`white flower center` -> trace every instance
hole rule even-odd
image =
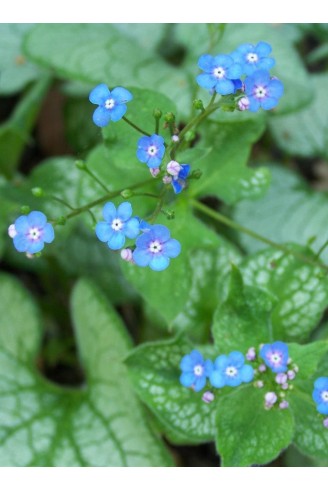
[[[28,239],[35,241],[37,241],[39,239],[41,234],[41,230],[40,229],[36,227],[33,227],[28,230]]]
[[[225,374],[230,377],[235,377],[237,375],[238,371],[234,366],[228,366],[225,371]]]
[[[154,145],[152,145],[148,147],[147,152],[150,156],[152,156],[156,155],[157,151],[158,151],[156,146]]]
[[[196,365],[193,370],[195,375],[198,376],[202,376],[204,371],[204,369],[202,365]]]
[[[105,102],[105,108],[107,109],[111,109],[115,106],[115,102],[114,99],[107,99]]]
[[[112,221],[111,226],[114,231],[120,231],[123,227],[123,223],[121,219],[117,218]]]
[[[255,53],[248,53],[246,57],[248,62],[253,63],[257,62],[258,60],[258,55]]]
[[[266,97],[267,93],[267,91],[265,87],[261,86],[257,86],[255,89],[255,97],[258,98],[262,98]]]
[[[161,252],[162,248],[162,247],[161,243],[157,240],[155,240],[150,243],[149,248],[150,252],[155,253],[155,254]]]
[[[328,402],[328,391],[326,391],[328,390],[324,391],[321,393],[321,397],[324,402]]]
[[[273,352],[275,353],[272,353],[269,357],[270,361],[274,364],[278,364],[281,363],[282,357],[279,353]]]
[[[216,67],[213,72],[213,74],[216,78],[220,79],[224,77],[225,75],[225,70],[221,67]]]

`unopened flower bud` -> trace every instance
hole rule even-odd
[[[87,168],[86,163],[82,160],[77,160],[76,162],[75,160],[75,165],[78,169],[83,170],[85,170]]]
[[[279,408],[282,409],[286,409],[290,406],[289,405],[288,401],[284,400],[279,403]]]
[[[160,119],[162,116],[162,111],[160,109],[156,108],[155,110],[154,108],[153,115],[155,119]]]
[[[42,188],[40,187],[35,187],[31,189],[32,194],[36,197],[40,197],[44,196],[44,192]]]
[[[129,248],[124,248],[126,249],[122,249],[120,253],[121,257],[124,261],[131,262],[133,262],[133,254],[131,249]]]
[[[67,220],[65,216],[61,216],[56,219],[56,224],[59,225],[65,225]]]
[[[11,224],[8,229],[8,234],[10,238],[14,238],[17,234],[17,232],[14,224]]]
[[[193,107],[197,110],[202,110],[203,112],[204,108],[203,101],[199,99],[197,99],[193,101]]]
[[[325,418],[323,421],[323,426],[326,428],[328,428],[328,418]]]
[[[282,383],[281,386],[282,389],[287,390],[289,388],[289,384],[286,382],[284,383]]]
[[[248,361],[252,361],[256,359],[256,352],[254,347],[250,347],[247,352],[246,354],[246,358]]]
[[[215,397],[213,393],[209,391],[207,391],[203,394],[202,399],[205,403],[211,403],[214,399]]]
[[[185,141],[190,142],[191,142],[195,139],[196,135],[194,131],[190,130],[186,132],[185,137]]]
[[[238,102],[238,108],[240,111],[244,111],[249,109],[250,102],[249,101],[248,97],[244,96],[246,97],[242,97]]]
[[[170,184],[172,181],[172,177],[171,177],[167,175],[165,175],[162,180],[164,184]]]
[[[264,400],[265,398],[265,408],[269,409],[275,404],[277,400],[277,397],[276,393],[272,392],[267,392],[265,395]]]
[[[22,206],[21,209],[21,213],[24,214],[29,214],[30,212],[30,207],[25,205],[26,206]]]
[[[293,380],[294,379],[296,375],[295,371],[291,370],[290,369],[287,373],[287,375],[289,380]]]
[[[257,380],[256,382],[255,380],[254,386],[258,388],[262,388],[264,386],[264,382],[261,380]]]
[[[165,122],[170,123],[174,123],[175,121],[175,115],[171,112],[169,112],[165,114],[164,117]]]
[[[173,160],[172,160],[167,164],[167,168],[166,169],[169,174],[173,176],[178,176],[179,173],[181,169],[181,167],[179,163]]]
[[[284,373],[278,373],[275,378],[275,379],[277,383],[282,385],[287,382],[287,375]]]
[[[124,199],[128,199],[133,196],[133,191],[130,189],[124,189],[120,194]]]
[[[261,374],[262,373],[266,371],[266,366],[264,364],[260,364],[262,365],[259,365],[258,370]]]
[[[157,175],[160,173],[160,169],[158,167],[156,168],[149,168],[149,170],[151,174],[154,178],[158,176]]]
[[[179,142],[180,140],[179,136],[175,134],[174,134],[171,139],[172,139],[173,142]]]

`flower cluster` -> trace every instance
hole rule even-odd
[[[298,370],[298,366],[293,363],[289,356],[288,345],[280,341],[273,342],[275,343],[261,345],[257,354],[255,347],[251,347],[246,354],[246,358],[253,363],[255,370],[255,377],[254,386],[258,388],[265,388],[264,403],[264,407],[268,410],[274,407],[281,409],[285,409],[289,407],[289,403],[286,399],[286,393],[293,388],[291,382],[296,377]]]
[[[32,211],[27,215],[23,215],[17,218],[15,222],[9,226],[8,231],[9,236],[13,239],[14,246],[18,252],[25,252],[28,257],[30,257],[42,251],[44,247],[44,243],[51,243],[54,239],[54,230],[52,224],[47,222],[46,216],[41,211]]]
[[[247,383],[253,380],[254,373],[252,367],[245,363],[245,358],[242,353],[236,351],[232,352],[228,355],[220,355],[213,361],[204,359],[200,352],[194,350],[189,354],[184,356],[179,364],[182,371],[180,378],[180,382],[183,386],[191,388],[197,392],[202,390],[205,386],[208,380],[210,384],[213,388],[222,388],[226,386],[235,387],[243,383]],[[211,402],[214,398],[213,394],[208,391],[204,393],[203,401],[207,403]]]
[[[281,81],[275,77],[271,77],[269,71],[275,64],[274,58],[270,57],[272,49],[268,43],[261,41],[257,45],[249,44],[242,44],[233,52],[228,55],[224,54],[213,56],[206,54],[201,56],[198,61],[198,66],[204,73],[199,74],[196,79],[198,84],[203,88],[207,89],[213,93],[215,92],[224,95],[235,94],[238,89],[246,94],[239,99],[238,104],[239,110],[249,110],[256,113],[260,107],[265,110],[269,110],[275,107],[283,93],[284,89]]]
[[[314,389],[312,395],[313,400],[316,404],[316,408],[319,413],[323,415],[328,415],[328,377],[318,377],[314,383]],[[325,428],[328,428],[328,417],[323,419],[323,424]]]
[[[107,243],[108,247],[113,250],[121,250],[124,246],[127,239],[136,239],[134,249],[130,248],[122,250],[121,257],[127,261],[132,262],[141,267],[149,266],[153,271],[162,271],[168,267],[171,258],[175,258],[180,254],[181,248],[180,244],[177,240],[170,238],[170,232],[167,227],[157,224],[151,225],[136,217],[132,217],[132,205],[128,202],[124,202],[119,205],[117,209],[112,202],[107,202],[103,208],[103,214],[104,220],[97,223],[95,231],[97,236],[100,241]]]

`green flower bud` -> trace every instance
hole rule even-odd
[[[162,111],[160,109],[156,108],[155,110],[154,108],[153,115],[155,119],[160,119],[162,116]]]
[[[170,123],[174,123],[175,121],[175,115],[171,112],[169,112],[165,114],[164,117],[165,122]]]
[[[42,197],[44,196],[44,192],[42,188],[40,187],[35,187],[31,189],[32,194],[36,197]]]
[[[199,169],[194,169],[196,170],[193,170],[190,176],[190,178],[195,179],[197,180],[201,178],[203,172]]]
[[[75,161],[75,164],[77,168],[81,170],[85,170],[86,169],[86,165],[84,161],[80,160],[76,160],[78,161]]]
[[[197,110],[202,110],[203,112],[204,108],[203,101],[199,99],[197,99],[193,101],[193,107]]]
[[[185,135],[185,141],[190,142],[191,142],[195,139],[196,135],[196,134],[193,130],[189,130]]]
[[[121,193],[120,195],[125,199],[128,199],[133,196],[133,191],[130,189],[124,189]]]
[[[26,215],[30,213],[30,207],[26,205],[25,205],[21,207],[21,212],[22,214],[26,214]]]
[[[60,225],[65,225],[67,220],[66,221],[66,217],[64,216],[60,216],[60,217],[56,219],[55,224]]]

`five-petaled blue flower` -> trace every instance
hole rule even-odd
[[[240,352],[234,351],[227,355],[219,355],[214,362],[214,368],[210,376],[210,381],[214,388],[221,388],[225,386],[235,387],[240,385],[242,383],[246,383],[252,381],[254,376],[254,369],[249,365],[245,364],[245,356]]]
[[[160,136],[156,134],[151,135],[153,136],[145,136],[141,137],[138,141],[137,157],[142,163],[146,163],[149,168],[156,168],[160,166],[163,157],[165,152],[165,148],[164,139]]]
[[[287,365],[289,356],[288,351],[288,345],[280,341],[278,341],[271,344],[265,344],[260,350],[260,356],[264,361],[267,366],[275,373],[286,372],[288,369]]]
[[[264,70],[260,70],[255,72],[250,76],[245,79],[245,92],[249,100],[249,110],[253,112],[257,112],[261,106],[265,110],[269,110],[273,108],[278,104],[279,98],[283,95],[284,89],[282,82],[276,78],[270,78],[269,72]]]
[[[14,224],[9,227],[9,234],[13,239],[13,243],[17,251],[21,252],[25,252],[29,254],[34,254],[40,252],[44,247],[44,243],[51,243],[54,239],[54,230],[52,225],[47,222],[47,218],[41,211],[31,211],[28,215],[24,215],[17,218]]]
[[[176,194],[180,193],[186,186],[186,180],[189,174],[190,170],[190,165],[188,164],[181,164],[180,166],[181,168],[177,176],[173,176],[172,179],[171,183]]]
[[[124,246],[126,237],[132,239],[136,238],[140,231],[140,220],[136,217],[131,218],[132,212],[132,205],[128,202],[124,202],[119,205],[117,209],[111,201],[105,204],[103,211],[103,216],[105,220],[97,223],[95,231],[99,240],[103,242],[107,242],[108,247],[113,250],[119,250]]]
[[[313,399],[317,405],[317,409],[319,413],[326,415],[328,415],[328,377],[320,377],[315,381],[314,386],[314,390],[312,394]]]
[[[275,59],[267,56],[272,52],[272,47],[268,43],[261,41],[256,46],[252,44],[243,44],[238,47],[231,55],[235,62],[239,63],[243,68],[243,72],[247,75],[252,75],[255,71],[260,70],[270,70],[275,64]]]
[[[206,89],[213,90],[222,95],[226,95],[234,93],[236,89],[233,80],[239,79],[242,74],[242,66],[234,61],[231,56],[222,54],[222,55],[213,56],[206,54],[200,57],[198,61],[198,66],[206,73],[199,74],[196,79],[197,83],[202,87]]]
[[[100,106],[94,111],[93,120],[96,125],[100,127],[106,126],[110,121],[117,122],[123,117],[127,109],[126,103],[132,100],[133,96],[128,90],[122,87],[117,87],[110,91],[106,84],[102,83],[95,87],[91,92],[89,96],[90,102]]]
[[[144,267],[148,266],[155,271],[161,271],[167,268],[170,262],[170,258],[175,258],[180,254],[181,248],[180,242],[170,237],[170,231],[163,225],[156,224],[149,227],[151,228],[136,239],[136,248],[133,253],[133,259],[138,266]]]
[[[191,387],[197,392],[201,390],[205,387],[206,383],[206,378],[210,376],[213,368],[213,363],[209,360],[204,360],[202,354],[196,350],[194,350],[189,354],[184,356],[180,363],[180,367],[182,371],[180,378],[180,382],[183,386],[187,387]]]

